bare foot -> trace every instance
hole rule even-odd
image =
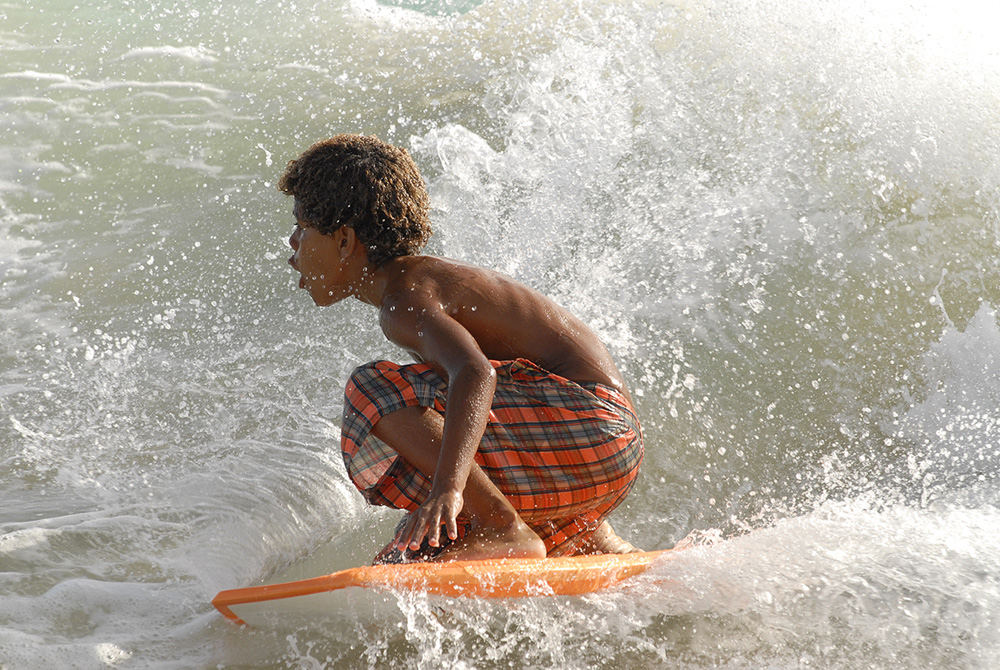
[[[604,520],[577,549],[579,554],[619,554],[641,552],[638,548],[621,538],[616,534],[608,521]]]
[[[472,529],[462,538],[451,543],[432,560],[442,561],[491,559],[502,558],[544,558],[546,554],[545,545],[538,535],[527,526],[522,519],[517,518],[513,525],[501,528],[480,526]]]
[[[680,540],[674,545],[673,549],[677,550],[682,549],[686,549],[697,546],[708,546],[717,543],[723,539],[720,529],[709,528],[704,530],[698,529],[694,529],[686,536]]]

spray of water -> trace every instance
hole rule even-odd
[[[0,101],[10,128],[0,152],[0,550],[0,664],[295,667],[384,666],[824,666],[989,667],[997,662],[997,516],[1000,259],[1000,56],[989,28],[997,10],[978,3],[781,3],[764,0],[685,2],[280,2],[95,4],[67,9],[55,3],[10,3],[0,10]],[[397,357],[359,304],[315,311],[293,289],[283,262],[291,209],[273,187],[282,164],[311,142],[339,131],[371,132],[410,149],[428,180],[436,233],[430,250],[499,269],[546,291],[594,324],[612,349],[637,398],[649,446],[642,479],[614,520],[619,531],[649,548],[669,546],[694,529],[727,538],[703,543],[628,590],[579,599],[454,603],[390,593],[314,620],[257,631],[232,630],[206,604],[216,590],[304,570],[314,574],[366,561],[393,523],[392,514],[365,509],[347,483],[336,451],[342,381],[357,362]]]

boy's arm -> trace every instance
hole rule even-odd
[[[435,299],[422,300],[414,296],[403,304],[383,306],[381,324],[384,333],[392,341],[418,354],[424,362],[444,373],[448,380],[447,406],[441,446],[428,498],[410,517],[409,522],[396,537],[397,549],[418,548],[425,536],[431,546],[439,546],[440,528],[443,523],[450,539],[458,538],[456,519],[463,507],[463,492],[487,422],[496,386],[496,373],[475,339],[466,328],[443,311]]]

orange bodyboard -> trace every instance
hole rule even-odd
[[[578,595],[603,589],[646,571],[655,560],[674,550],[662,550],[648,552],[531,559],[506,559],[398,564],[355,567],[327,575],[304,580],[220,591],[211,602],[227,618],[239,624],[245,623],[230,607],[238,605],[317,594],[350,587],[378,587],[401,590],[414,590],[442,596],[455,597],[507,598],[533,596]]]

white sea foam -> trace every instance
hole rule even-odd
[[[224,90],[199,81],[185,81],[161,80],[153,81],[131,80],[98,80],[74,77],[63,73],[43,72],[32,70],[24,70],[17,72],[8,72],[0,74],[0,79],[12,79],[48,83],[53,90],[74,90],[84,92],[109,91],[121,89],[136,90],[179,89],[197,91],[222,96],[226,94]]]
[[[205,65],[216,63],[218,59],[218,53],[201,46],[174,46],[162,45],[136,48],[129,51],[122,56],[122,60],[135,59],[147,59],[161,57],[177,58]]]
[[[1000,406],[1000,377],[995,373],[1000,367],[1000,321],[994,308],[984,303],[963,331],[951,326],[923,357],[921,373],[926,384],[924,397],[908,406],[892,432],[896,438],[919,447],[909,455],[909,466],[914,478],[922,481],[925,497],[946,495],[952,484],[951,479],[960,471],[970,482],[994,478],[1000,466],[1000,417],[995,409]]]
[[[0,152],[0,578],[0,663],[20,667],[384,666],[639,667],[992,666],[1000,648],[989,619],[996,610],[996,375],[1000,185],[994,9],[945,2],[622,2],[346,3],[279,2],[174,9],[167,5],[66,10],[49,3],[8,2],[2,12],[17,36],[0,41],[0,102],[12,124]],[[343,379],[364,359],[402,357],[381,335],[367,306],[348,304],[318,311],[288,285],[290,203],[273,188],[283,165],[313,141],[344,130],[371,133],[410,148],[430,186],[435,234],[429,249],[503,270],[555,296],[593,324],[608,342],[636,397],[648,442],[642,476],[614,521],[617,531],[648,548],[669,546],[694,528],[751,533],[693,549],[655,572],[684,586],[659,592],[650,584],[584,598],[489,602],[389,596],[376,616],[361,607],[295,626],[246,632],[227,626],[208,605],[215,591],[281,577],[306,577],[365,562],[386,541],[398,514],[369,510],[346,480],[338,451]]]

